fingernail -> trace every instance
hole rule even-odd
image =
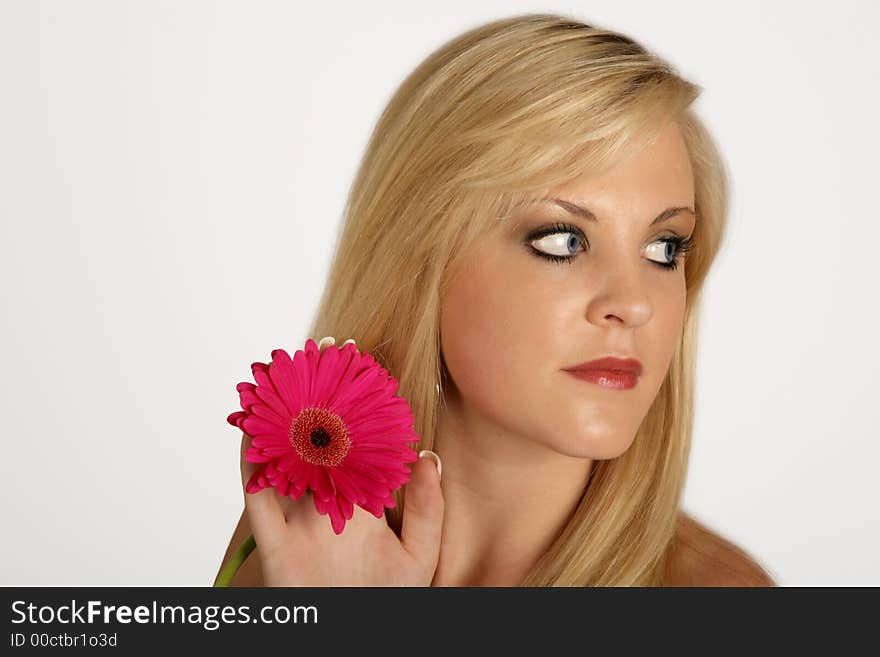
[[[442,476],[442,466],[439,455],[434,452],[430,450],[421,450],[419,453],[419,458],[422,458],[426,456],[434,460],[438,471],[438,474]]]
[[[321,339],[318,343],[318,347],[319,351],[326,346],[331,346],[335,344],[335,338],[332,336],[326,336]]]

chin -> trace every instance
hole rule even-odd
[[[626,452],[632,444],[634,436],[628,434],[624,435],[619,432],[573,431],[565,435],[557,435],[552,448],[556,451],[569,457],[597,460],[607,460],[617,458]],[[555,427],[554,432],[558,433],[559,428]]]

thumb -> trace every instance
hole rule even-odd
[[[401,532],[401,541],[404,547],[411,556],[433,574],[438,562],[444,511],[444,500],[440,483],[440,460],[437,454],[429,450],[422,450],[419,454],[419,460],[414,464],[411,479],[406,487]],[[436,457],[436,463],[431,457]]]

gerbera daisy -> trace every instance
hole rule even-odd
[[[253,493],[267,487],[275,487],[278,494],[298,499],[308,490],[312,490],[315,507],[320,514],[330,516],[333,531],[339,535],[353,515],[355,504],[382,519],[385,507],[392,508],[396,505],[391,493],[409,480],[411,470],[404,464],[416,461],[418,456],[408,444],[419,442],[413,426],[413,415],[406,399],[395,395],[399,382],[368,353],[360,353],[352,340],[340,347],[332,344],[321,349],[310,337],[302,350],[296,351],[292,359],[283,349],[272,350],[270,364],[255,362],[251,366],[256,383],[242,382],[237,385],[242,410],[231,413],[226,420],[253,438],[245,456],[247,461],[261,464],[246,485],[246,492]]]

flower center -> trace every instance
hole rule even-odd
[[[292,422],[289,431],[289,441],[302,459],[315,465],[334,466],[340,465],[352,447],[346,426],[340,417],[324,408],[309,407],[302,410]]]

